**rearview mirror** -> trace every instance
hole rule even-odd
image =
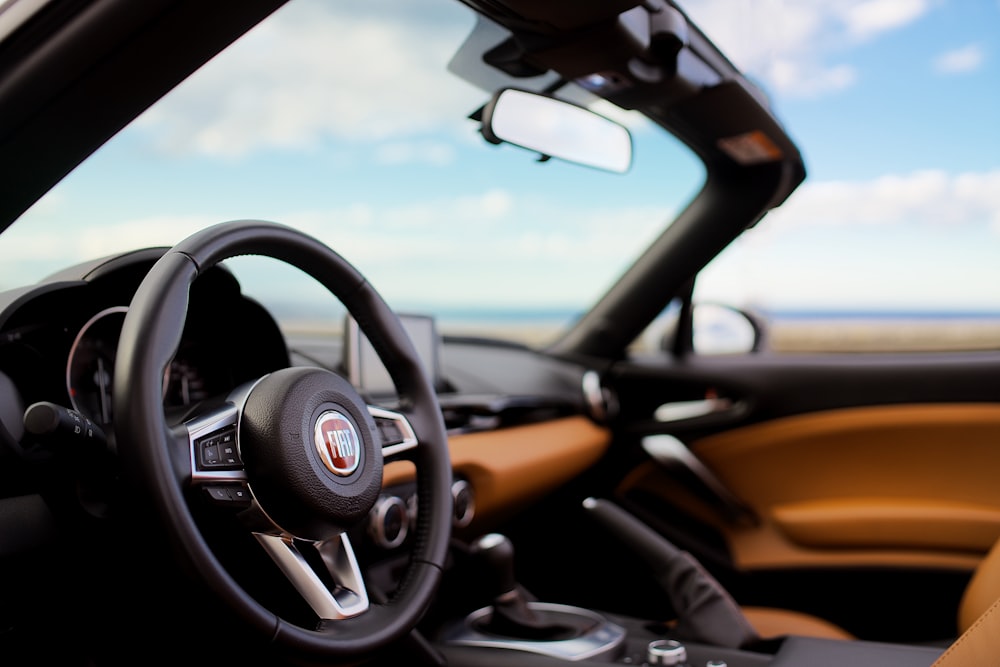
[[[553,157],[591,167],[619,173],[625,173],[631,166],[632,154],[631,136],[626,128],[585,108],[553,97],[515,89],[503,89],[497,93],[483,111],[483,136],[492,143],[507,143],[537,152],[546,158]]]

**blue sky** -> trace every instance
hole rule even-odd
[[[1000,4],[995,0],[869,0],[833,2],[778,0],[691,0],[687,11],[734,61],[768,90],[778,114],[802,148],[809,174],[807,181],[786,204],[749,233],[704,277],[702,288],[704,296],[781,307],[980,309],[1000,310]],[[743,289],[732,289],[741,277]]]
[[[606,176],[553,162],[535,167],[522,151],[490,148],[488,167],[471,166],[470,157],[485,150],[466,114],[484,101],[483,92],[467,86],[428,96],[425,82],[446,63],[457,44],[448,31],[467,32],[468,16],[419,10],[394,18],[370,0],[350,15],[337,2],[281,12],[235,50],[211,63],[44,199],[11,230],[17,244],[0,244],[0,287],[35,279],[72,261],[140,245],[173,243],[200,226],[238,217],[268,218],[299,226],[323,239],[361,268],[396,307],[407,309],[490,302],[507,307],[582,309],[599,294],[699,186],[698,166],[667,140],[649,146],[651,131],[636,124],[638,163],[627,178],[609,181]],[[1000,0],[691,0],[680,4],[726,54],[767,92],[779,117],[802,148],[809,176],[788,202],[734,244],[698,281],[700,298],[765,308],[1000,309]],[[375,49],[378,69],[363,76],[327,53],[332,48],[348,54]],[[267,270],[255,286],[284,300],[309,293]],[[417,22],[439,36],[410,47],[405,29]],[[353,28],[334,40],[326,28],[335,17]],[[461,187],[457,196],[438,192],[443,182]],[[318,73],[338,83],[318,85],[306,75]],[[249,67],[234,75],[236,53]]]

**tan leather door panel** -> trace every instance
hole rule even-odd
[[[735,525],[675,487],[653,463],[636,470],[622,488],[645,487],[717,527],[727,540],[735,565],[743,570],[808,566],[865,565],[906,565],[971,568],[1000,535],[1000,406],[993,404],[943,404],[938,403],[854,408],[808,413],[738,428],[688,443],[691,450],[733,494],[752,508],[760,519],[757,525]]]

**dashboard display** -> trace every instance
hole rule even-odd
[[[355,320],[348,315],[345,326],[344,363],[347,370],[349,380],[358,391],[374,396],[395,394],[395,388],[390,376],[367,337],[363,333]],[[439,350],[440,340],[435,321],[432,316],[408,314],[399,314],[399,318],[432,380],[432,385],[437,386],[439,379]]]

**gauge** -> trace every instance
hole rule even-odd
[[[112,386],[117,349],[121,331],[128,308],[123,305],[102,310],[85,323],[77,335],[70,350],[67,368],[67,387],[72,407],[104,428],[112,424]],[[209,353],[197,345],[182,342],[181,348],[165,370],[163,378],[163,397],[165,406],[174,407],[186,406],[208,398],[210,385],[219,385],[220,381],[211,382],[203,374],[203,369],[213,365],[205,358]]]
[[[111,425],[112,415],[111,384],[113,379],[115,359],[120,333],[128,307],[121,306],[106,309],[98,313],[85,323],[77,335],[70,350],[67,368],[67,387],[72,407],[102,426]]]
[[[201,365],[192,359],[190,350],[178,354],[169,366],[164,379],[164,401],[165,405],[174,407],[187,406],[205,399],[209,396],[207,379],[202,376],[200,369]]]

